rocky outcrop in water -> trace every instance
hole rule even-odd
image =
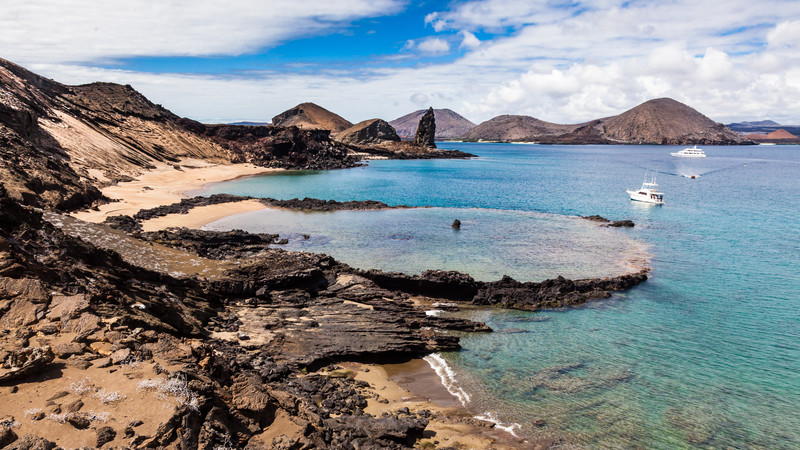
[[[430,148],[436,148],[435,140],[436,126],[434,111],[431,106],[424,115],[420,119],[414,139],[415,144],[421,147]]]
[[[541,309],[580,305],[590,300],[610,297],[613,291],[628,289],[646,280],[648,271],[644,270],[615,277],[571,280],[560,277],[539,282],[519,282],[506,276],[500,280],[492,282],[480,282],[463,273],[437,270],[427,271],[415,276],[371,270],[360,274],[372,280],[381,287],[433,297],[444,298],[481,305],[501,306],[507,308],[533,311]]]
[[[635,223],[631,220],[628,219],[616,221],[612,221],[601,216],[597,215],[593,215],[589,216],[581,216],[581,218],[591,221],[600,223],[601,226],[617,228],[623,227],[627,228],[631,228],[635,226]]]
[[[434,109],[436,128],[435,139],[452,139],[461,137],[475,127],[475,124],[450,109]],[[427,111],[422,109],[398,118],[388,123],[397,131],[397,134],[404,138],[413,138],[416,134],[420,119]]]

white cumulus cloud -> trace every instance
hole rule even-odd
[[[420,50],[422,53],[430,55],[444,54],[450,51],[450,47],[449,43],[445,40],[440,38],[428,38],[421,41],[416,44],[416,48]]]
[[[462,36],[462,41],[460,45],[460,48],[474,49],[480,46],[481,42],[474,34],[465,30],[459,31]]]

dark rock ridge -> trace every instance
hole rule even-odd
[[[338,133],[347,129],[353,126],[353,124],[340,116],[313,103],[307,102],[298,105],[273,117],[271,125],[285,127],[294,126],[304,129],[315,129],[328,130],[332,133]]]
[[[257,165],[290,169],[321,170],[348,168],[360,165],[359,159],[349,155],[347,147],[331,139],[329,131],[318,129],[301,129],[295,126],[281,127],[265,126],[206,125],[183,118],[181,123],[197,134],[205,137],[231,152],[233,162],[250,162]]]
[[[409,141],[402,141],[389,124],[380,119],[372,119],[360,123],[336,135],[336,139],[346,145],[350,146],[351,150],[361,154],[365,154],[369,157],[380,157],[390,159],[454,159],[476,157],[474,155],[456,150],[437,150],[434,143],[432,147]]]
[[[391,125],[382,119],[370,119],[361,122],[351,127],[336,134],[335,136],[337,140],[348,144],[363,145],[377,144],[386,141],[391,141],[398,142],[401,140]]]
[[[421,147],[436,148],[435,139],[436,125],[434,112],[431,106],[426,113],[420,118],[414,140],[415,144]]]
[[[187,214],[192,208],[249,200],[257,200],[269,207],[273,207],[307,211],[327,212],[342,210],[370,210],[400,208],[409,208],[405,205],[391,206],[382,202],[370,200],[362,201],[349,201],[341,202],[333,200],[323,200],[310,198],[281,200],[269,198],[260,198],[227,194],[214,194],[208,197],[200,196],[183,199],[179,202],[168,205],[164,205],[153,208],[141,210],[133,216],[112,216],[106,219],[105,224],[127,232],[135,231],[141,229],[140,223],[143,221],[172,214]]]
[[[556,308],[579,305],[593,299],[609,298],[612,291],[628,289],[646,280],[648,271],[644,270],[615,277],[571,280],[560,277],[539,282],[520,282],[506,276],[500,280],[492,282],[482,282],[476,281],[466,274],[450,271],[429,270],[416,276],[372,270],[359,273],[382,287],[434,297],[467,302],[478,305],[500,306],[508,308],[533,311],[546,308]]]
[[[251,256],[262,251],[270,245],[278,242],[279,234],[249,233],[241,230],[219,231],[192,230],[185,228],[169,228],[164,230],[137,233],[137,237],[187,251],[205,258],[218,259],[229,259]]]
[[[436,128],[435,139],[451,139],[458,138],[464,135],[477,125],[475,124],[450,109],[434,109]],[[391,121],[389,123],[397,132],[401,137],[412,139],[416,134],[419,121],[427,111],[423,109],[411,113]]]
[[[545,144],[611,144],[732,145],[749,144],[753,142],[736,133],[724,125],[713,121],[688,106],[668,98],[661,98],[648,101],[616,116],[594,120],[579,124],[566,125],[550,123],[527,116],[499,116],[480,124],[464,135],[463,139],[474,140],[512,142],[533,142]]]
[[[450,150],[422,147],[411,141],[383,141],[377,144],[353,146],[353,150],[367,155],[366,158],[371,158],[398,159],[402,160],[409,159],[464,159],[477,157],[477,155],[457,150]]]

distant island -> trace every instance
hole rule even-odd
[[[734,123],[729,124],[728,127],[741,134],[748,139],[760,144],[800,144],[800,126],[796,125],[782,125],[770,120],[764,120],[762,121],[754,121]]]
[[[648,101],[618,115],[570,125],[551,123],[527,116],[504,115],[496,117],[480,124],[461,137],[466,140],[509,142],[535,142],[545,144],[643,144],[686,145],[695,144],[718,145],[732,145],[751,144],[752,142],[722,124],[715,122],[688,106],[669,98],[662,98]]]

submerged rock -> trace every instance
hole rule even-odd
[[[618,221],[615,221],[610,223],[604,226],[611,227],[634,227],[635,225],[633,221],[631,220],[622,220]]]

